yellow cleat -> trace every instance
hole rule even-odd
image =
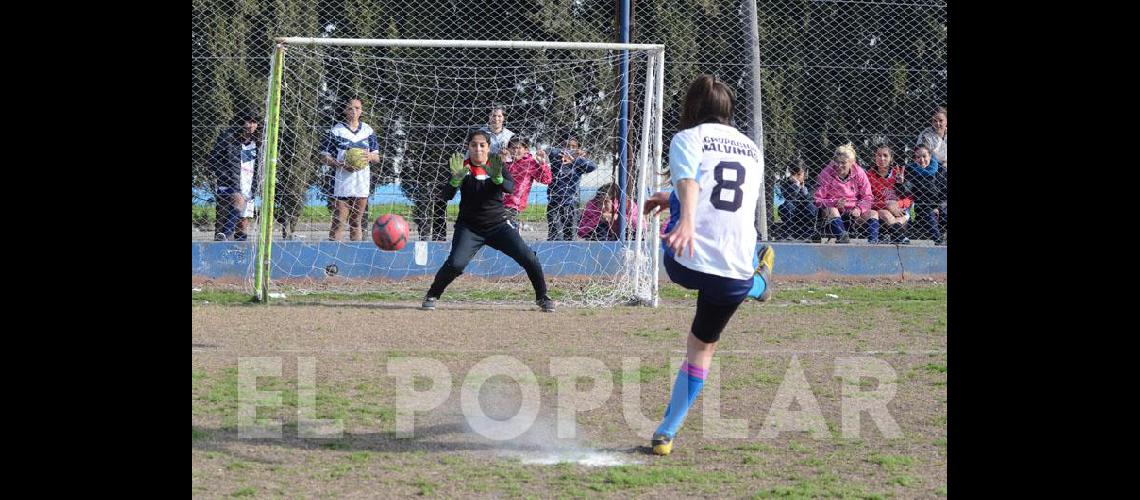
[[[756,269],[755,274],[759,275],[764,281],[765,289],[756,300],[763,302],[770,300],[772,286],[771,277],[771,273],[774,266],[774,249],[768,245],[762,245],[757,255],[758,256],[759,264]]]
[[[673,439],[663,434],[655,434],[651,440],[652,448],[652,452],[657,455],[665,456],[671,453],[673,445]]]

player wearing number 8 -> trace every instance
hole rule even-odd
[[[754,142],[730,125],[734,96],[730,88],[710,75],[700,75],[688,88],[677,132],[670,143],[668,176],[674,189],[672,194],[656,193],[645,202],[645,213],[651,214],[667,206],[670,212],[667,234],[663,238],[665,268],[671,280],[685,288],[698,290],[696,312],[687,341],[687,354],[679,372],[662,422],[651,440],[654,454],[667,455],[672,451],[673,438],[702,387],[720,335],[740,304],[749,296],[762,300],[770,298],[769,283],[774,257],[773,249],[763,244],[756,254],[757,234],[754,224],[754,215],[760,192],[761,173],[759,151]]]

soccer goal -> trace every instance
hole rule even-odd
[[[660,220],[640,217],[643,200],[661,184],[664,46],[636,44],[504,41],[279,38],[271,61],[256,237],[251,239],[249,285],[259,300],[268,300],[273,292],[301,294],[317,291],[390,294],[393,299],[419,299],[448,255],[461,194],[446,200],[441,193],[448,180],[448,156],[465,150],[464,139],[471,130],[496,127],[494,114],[502,112],[503,128],[526,140],[524,155],[513,154],[508,168],[534,179],[524,204],[518,203],[517,229],[541,261],[553,298],[564,304],[594,306],[634,302],[656,304]],[[351,209],[339,224],[337,211],[354,203],[337,197],[336,182],[347,182],[322,158],[332,126],[346,121],[345,108],[351,99],[359,99],[363,113],[359,120],[375,132],[375,142],[353,136],[360,146],[375,147],[380,160],[367,167],[367,206],[355,226]],[[531,286],[523,269],[501,252],[484,246],[448,291],[491,303],[529,298]],[[397,251],[381,251],[371,240],[371,224],[381,213],[401,215],[411,227],[408,245]],[[501,129],[493,142],[506,138]]]

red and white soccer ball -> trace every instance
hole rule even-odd
[[[375,221],[372,227],[372,238],[374,242],[381,250],[388,251],[394,251],[402,249],[407,243],[409,236],[409,227],[405,219],[398,215],[392,214],[382,214]]]

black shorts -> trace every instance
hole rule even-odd
[[[666,250],[664,258],[664,268],[672,281],[688,289],[698,290],[697,309],[691,328],[692,334],[704,343],[717,343],[722,332],[740,304],[746,299],[753,284],[753,278],[733,279],[692,270],[675,261],[671,253]]]

